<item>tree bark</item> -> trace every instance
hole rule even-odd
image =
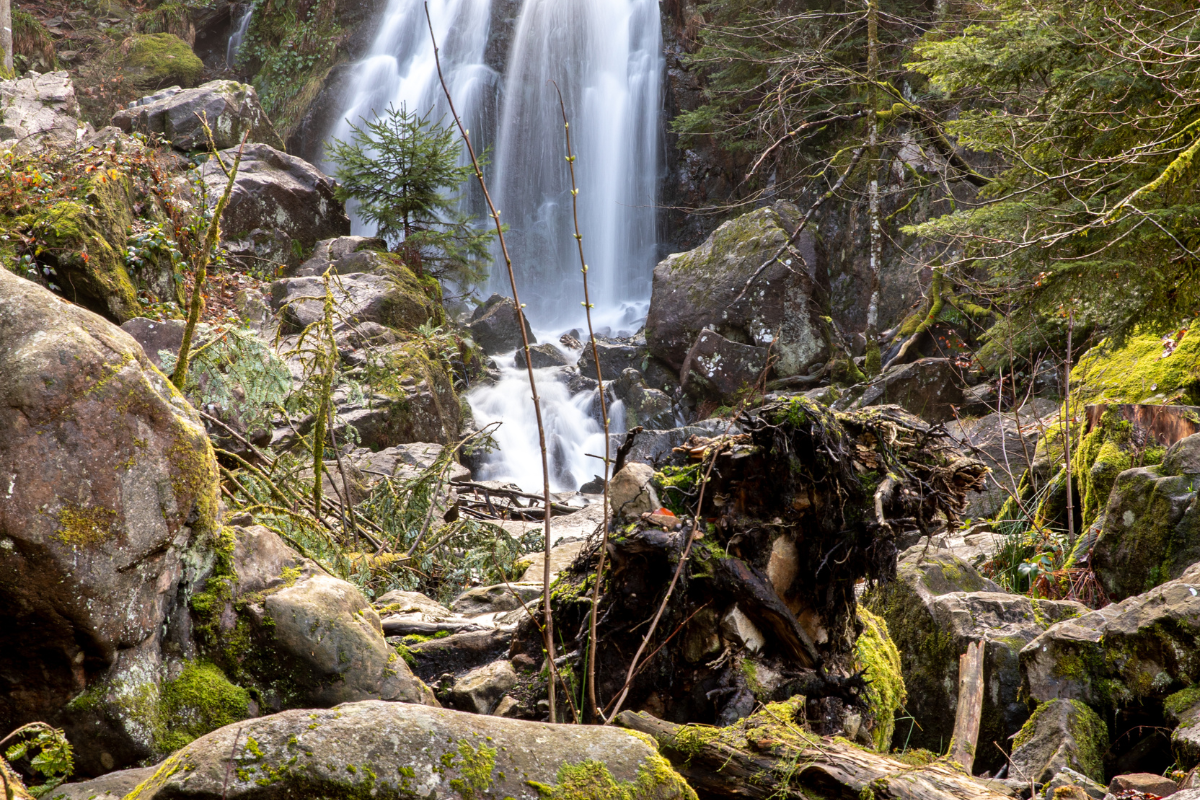
[[[969,643],[966,652],[960,658],[958,700],[955,724],[949,756],[970,774],[972,770],[980,729],[984,691],[983,667],[984,641]]]
[[[15,78],[13,44],[13,25],[11,0],[0,0],[0,48],[3,52],[3,78]]]
[[[622,712],[617,720],[621,726],[653,736],[670,762],[702,796],[756,800],[824,797],[905,800],[1009,800],[942,759],[919,768],[838,740],[815,737],[783,718],[764,720],[788,706],[770,706],[739,725],[723,729],[667,723],[643,712]]]

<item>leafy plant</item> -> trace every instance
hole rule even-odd
[[[29,790],[36,797],[44,796],[63,782],[72,773],[74,766],[72,748],[63,731],[41,722],[34,722],[21,727],[0,741],[0,748],[15,738],[21,739],[5,751],[5,757],[11,764],[29,757],[28,767],[30,771],[45,778],[45,783]],[[12,800],[14,793],[2,768],[0,768],[0,776],[4,779],[6,800]]]

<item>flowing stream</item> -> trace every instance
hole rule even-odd
[[[247,3],[243,6],[238,7],[237,16],[235,20],[227,46],[225,61],[227,67],[234,68],[239,53],[252,20],[254,9],[254,3]]]
[[[487,170],[488,186],[508,228],[507,239],[521,297],[541,341],[556,342],[559,334],[572,328],[584,331],[582,278],[577,250],[559,90],[571,125],[579,194],[579,222],[589,266],[589,284],[603,330],[632,334],[644,319],[657,252],[656,195],[660,168],[662,45],[658,0],[521,0],[503,73],[488,65],[490,48],[499,47],[499,32],[490,30],[497,0],[434,0],[428,5],[448,87],[479,152],[492,147],[493,162]],[[389,0],[370,53],[360,62],[343,114],[330,136],[347,140],[351,125],[393,105],[449,121],[448,108],[440,86],[422,0]],[[476,388],[466,396],[480,426],[500,420],[499,446],[479,477],[508,480],[534,491],[541,487],[540,450],[527,377],[509,354],[496,357],[503,375],[494,385]],[[537,370],[552,462],[552,484],[556,491],[576,489],[601,471],[602,463],[586,454],[603,454],[603,436],[595,413],[595,391],[570,395],[560,368]],[[487,286],[488,293],[512,294],[502,260],[497,258]],[[469,187],[461,201],[469,211],[482,216],[482,195]],[[355,234],[375,233],[355,219]]]

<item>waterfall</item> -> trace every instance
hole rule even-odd
[[[496,202],[510,231],[507,237],[522,297],[532,318],[543,324],[576,324],[582,293],[560,107],[553,80],[562,92],[573,135],[580,208],[579,221],[589,265],[589,281],[596,306],[610,310],[627,301],[648,298],[656,250],[655,204],[657,187],[662,43],[657,0],[524,0],[505,78],[493,183]],[[505,293],[505,276],[493,270],[490,289]]]
[[[556,82],[570,119],[579,189],[579,224],[583,235],[598,331],[630,335],[645,317],[657,247],[656,194],[660,163],[662,47],[658,0],[522,0],[503,75],[491,66],[503,44],[490,28],[495,0],[431,0],[429,7],[444,72],[456,106],[479,153],[494,145],[492,165],[487,169],[488,186],[509,230],[507,237],[521,298],[534,327],[562,331],[583,325],[582,283],[575,241],[570,180]],[[370,52],[357,66],[344,110],[330,136],[348,141],[351,124],[393,105],[449,121],[421,0],[389,0]],[[500,446],[477,477],[511,480],[532,491],[541,488],[541,468],[535,421],[524,370],[516,371],[511,354],[497,358],[502,374],[497,384],[474,389],[466,396],[479,425],[503,421],[496,438]],[[571,396],[560,369],[537,369],[555,490],[573,490],[602,471],[602,463],[587,454],[603,454],[603,434],[594,414],[594,391]],[[511,295],[507,272],[498,256],[486,290]],[[469,212],[482,217],[484,209],[478,188],[467,186],[461,201]],[[371,235],[375,231],[356,218],[350,205],[354,234]],[[610,416],[618,425],[623,415],[619,406]]]
[[[247,3],[238,8],[237,16],[228,42],[225,60],[227,67],[233,68],[253,17],[254,3]]]

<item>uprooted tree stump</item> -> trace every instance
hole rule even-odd
[[[870,798],[877,800],[1001,800],[1009,795],[997,794],[945,758],[922,764],[911,764],[864,750],[844,740],[818,737],[805,728],[802,704],[795,700],[769,705],[743,721],[725,728],[673,724],[644,713],[623,712],[617,721],[622,726],[654,736],[662,752],[693,787],[705,797],[749,799]]]
[[[625,683],[630,663],[661,603],[699,515],[699,534],[630,688],[625,708],[642,709],[672,721],[729,724],[750,715],[759,704],[805,695],[810,725],[819,733],[848,733],[869,745],[874,725],[889,722],[903,690],[897,669],[865,663],[854,647],[862,626],[856,616],[855,585],[861,581],[886,581],[895,575],[898,540],[912,532],[929,533],[956,520],[968,490],[978,486],[987,469],[977,461],[963,458],[943,432],[892,406],[839,414],[804,398],[773,399],[737,420],[741,434],[689,440],[655,475],[657,494],[676,517],[656,514],[612,531],[599,613],[596,682],[599,705],[609,714]],[[561,645],[558,668],[579,705],[588,645],[588,621],[599,542],[598,535],[552,588],[552,604]],[[544,664],[536,617],[525,622],[514,637],[511,655],[532,664]],[[538,719],[537,699],[546,695],[546,668],[522,681],[520,715]]]

